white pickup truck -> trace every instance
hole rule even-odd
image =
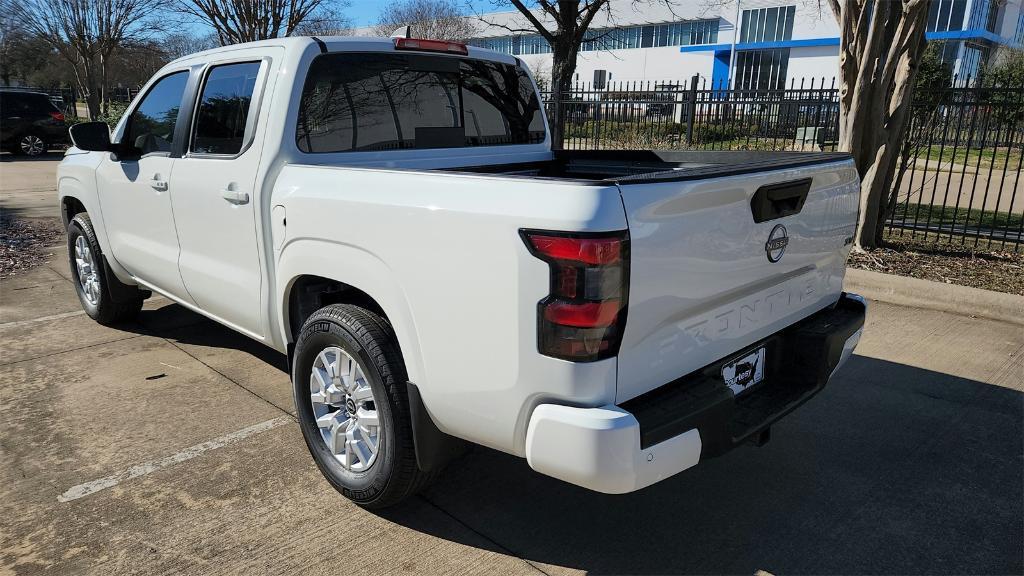
[[[395,504],[425,484],[469,441],[525,458],[534,470],[605,494],[636,491],[745,442],[765,442],[771,424],[822,389],[859,340],[865,313],[864,300],[841,291],[844,269],[858,214],[858,177],[848,156],[831,153],[600,151],[552,151],[538,91],[525,65],[515,57],[456,43],[413,39],[297,37],[230,46],[180,58],[157,72],[111,133],[101,122],[72,127],[73,145],[58,169],[59,201],[67,228],[70,266],[84,310],[101,324],[129,320],[153,291],[288,355],[300,430],[318,467],[336,489],[367,508]]]

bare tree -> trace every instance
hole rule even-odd
[[[386,36],[398,28],[407,25],[411,27],[411,35],[415,37],[456,41],[465,41],[477,33],[476,27],[470,19],[466,18],[453,0],[405,0],[388,4],[382,11],[374,30],[377,35]]]
[[[195,18],[213,28],[221,45],[225,45],[294,35],[304,23],[317,20],[326,11],[348,4],[337,0],[175,0],[175,6],[178,11]],[[326,17],[330,19],[330,11]]]
[[[218,40],[216,36],[212,34],[201,35],[193,34],[186,32],[170,33],[160,41],[161,46],[166,59],[171,60],[218,46]]]
[[[142,40],[157,29],[148,18],[160,8],[159,0],[3,0],[0,9],[18,19],[28,32],[43,39],[73,66],[80,91],[86,95],[90,116],[96,119],[106,106],[106,92],[110,60],[127,44]]]
[[[874,248],[880,244],[888,205],[887,199],[893,180],[910,113],[913,88],[918,67],[924,53],[929,0],[827,0],[840,25],[840,149],[852,154],[861,180],[860,217],[855,241],[858,248]]]

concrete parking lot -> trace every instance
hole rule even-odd
[[[873,302],[859,351],[823,393],[773,427],[773,441],[762,448],[744,447],[640,492],[621,496],[598,495],[532,472],[523,460],[479,447],[453,464],[436,484],[404,506],[376,514],[357,508],[330,488],[311,461],[293,417],[284,357],[160,297],[149,300],[137,323],[104,329],[81,313],[60,247],[48,262],[0,284],[0,573],[116,573],[235,574],[243,573],[652,574],[686,573],[865,574],[1021,574],[1024,568],[1024,329],[1014,324]],[[41,215],[55,204],[52,187],[25,177],[43,203],[5,190],[20,164],[3,162],[1,210],[14,198]]]

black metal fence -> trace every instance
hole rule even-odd
[[[1024,248],[1024,181],[1021,177],[1024,142],[1024,87],[990,87],[968,79],[944,88],[918,91],[913,104],[913,113],[889,203],[892,214],[887,223],[889,234],[911,234],[925,241],[944,239],[1017,251]],[[786,89],[739,89],[710,84],[696,77],[687,81],[608,83],[602,86],[581,84],[556,98],[550,93],[543,94],[550,119],[558,106],[563,108],[565,122],[563,148],[574,149],[835,150],[838,142],[839,92],[834,79],[817,78],[791,82]]]
[[[1017,251],[1024,249],[1024,179],[1020,176],[1024,165],[1024,86],[985,86],[969,80],[945,87],[923,91],[916,95],[911,122],[895,177],[891,200],[892,214],[888,222],[890,233],[913,236],[924,240],[939,239],[989,248]]]
[[[608,83],[602,86],[582,83],[555,100],[550,92],[545,95],[549,117],[553,117],[557,105],[563,108],[566,122],[563,146],[567,149],[625,149],[629,148],[690,149],[799,150],[834,149],[838,138],[838,94],[834,79],[815,78],[792,82],[786,89],[733,89],[695,77],[683,82],[636,82]]]

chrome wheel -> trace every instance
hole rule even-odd
[[[31,156],[39,155],[46,151],[44,141],[37,136],[29,134],[20,139],[19,144],[20,150],[25,154]]]
[[[370,468],[376,460],[381,438],[381,433],[374,395],[359,362],[339,347],[333,346],[324,349],[317,356],[310,373],[309,388],[312,407],[322,439],[332,454],[345,469],[352,472],[363,472]]]
[[[99,274],[95,260],[85,236],[79,235],[75,241],[75,262],[78,276],[78,280],[84,296],[89,303],[93,305],[98,305],[101,295]]]

